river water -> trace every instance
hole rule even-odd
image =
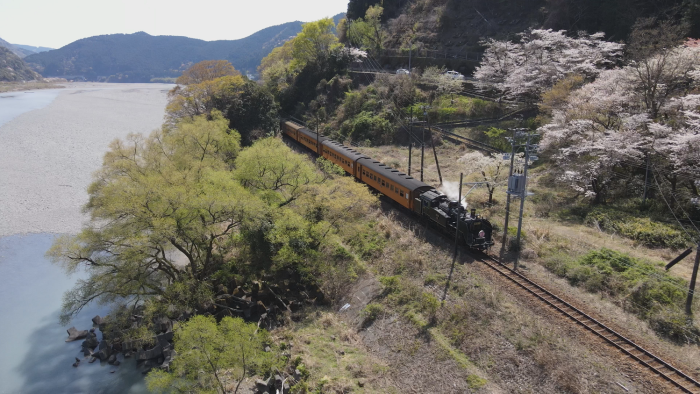
[[[126,137],[130,133],[148,133],[162,123],[169,85],[151,84],[84,84],[67,84],[65,89],[0,94],[0,394],[29,393],[146,393],[143,377],[131,358],[117,367],[97,362],[90,364],[85,359],[78,368],[71,367],[76,357],[83,359],[80,349],[80,341],[65,343],[66,329],[71,326],[81,329],[90,329],[92,316],[107,314],[106,306],[89,305],[65,327],[58,323],[62,296],[82,275],[68,276],[44,257],[57,234],[76,234],[87,219],[79,208],[88,200],[86,190],[93,172],[99,168],[104,153],[113,139]]]

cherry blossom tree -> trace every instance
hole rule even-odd
[[[604,33],[589,34],[579,33],[577,37],[568,37],[565,30],[560,31],[533,29],[520,34],[520,42],[499,41],[491,38],[482,43],[487,47],[481,64],[474,74],[481,88],[499,90],[504,98],[535,103],[543,92],[550,88],[557,82],[569,74],[579,74],[591,79],[597,76],[602,70],[614,67],[620,62],[623,54],[623,44],[604,41]]]
[[[493,204],[493,194],[496,188],[504,184],[508,176],[508,162],[503,160],[500,155],[493,153],[489,155],[485,155],[479,152],[468,152],[457,161],[464,164],[467,176],[474,175],[479,182],[484,182],[486,186],[489,196],[488,204]]]
[[[693,181],[700,173],[700,95],[687,95],[688,90],[697,85],[697,67],[700,51],[694,48],[680,46],[654,55],[624,67],[601,72],[596,80],[572,92],[563,105],[554,110],[551,122],[539,130],[544,134],[542,145],[562,171],[561,179],[571,185],[574,189],[598,202],[605,202],[607,194],[616,178],[626,178],[640,168],[644,168],[646,155],[656,153],[656,161],[661,168],[660,173],[674,192],[680,182],[697,196],[698,190]]]

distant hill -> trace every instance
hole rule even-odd
[[[29,68],[23,60],[9,49],[3,46],[0,46],[0,82],[16,82],[40,79],[41,76]]]
[[[35,53],[39,53],[44,52],[55,49],[56,48],[40,47],[27,45],[17,44],[11,44],[15,47],[18,48]]]
[[[175,78],[194,63],[205,60],[228,60],[239,70],[244,73],[254,73],[262,58],[267,55],[270,51],[301,31],[302,22],[296,21],[266,28],[242,39],[232,40],[207,41],[177,36],[152,36],[144,32],[95,36],[76,41],[59,49],[30,55],[25,60],[37,71],[46,77],[82,77],[90,81],[129,82],[148,82],[154,78]],[[344,13],[334,16],[336,23],[344,17]]]
[[[31,51],[14,45],[0,38],[0,47],[3,47],[8,49],[14,53],[16,55],[21,58],[23,58],[31,54],[36,53],[33,51]]]

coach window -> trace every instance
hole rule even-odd
[[[394,191],[394,186],[392,185],[390,185],[390,190],[393,191]]]
[[[385,185],[385,181],[382,179],[381,183],[383,187],[387,186]]]

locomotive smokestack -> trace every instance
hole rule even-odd
[[[476,209],[471,209],[471,216],[472,218],[476,218]]]

